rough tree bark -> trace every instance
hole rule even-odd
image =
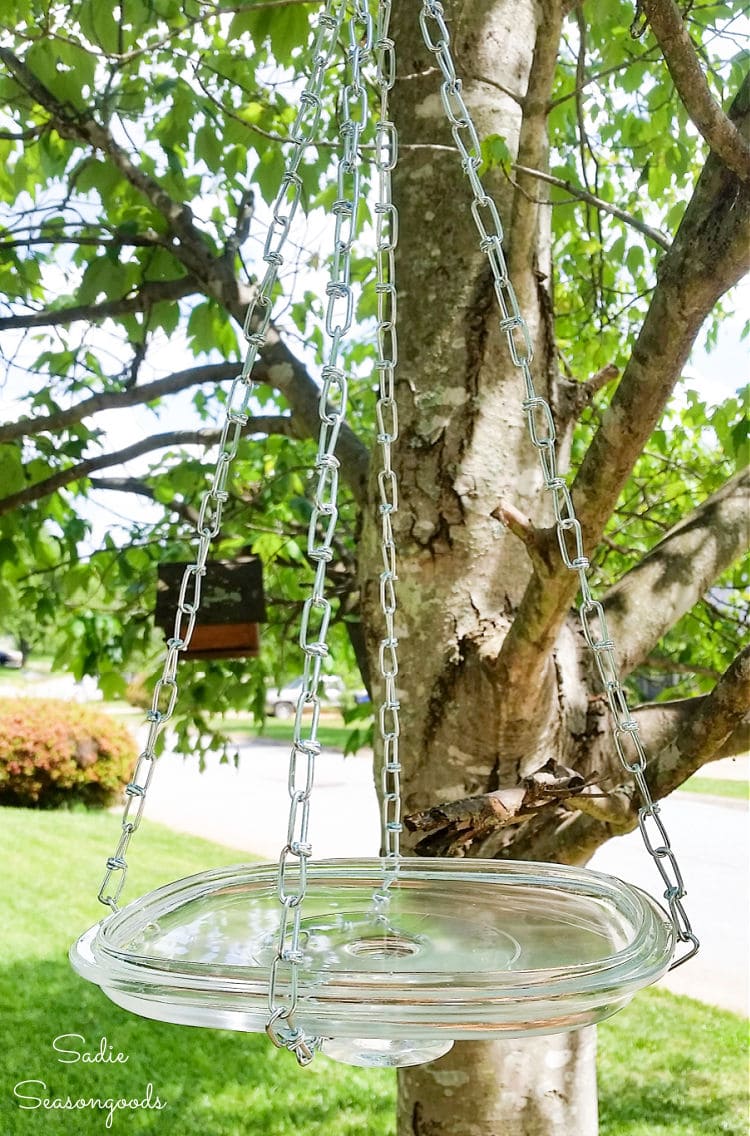
[[[469,192],[456,155],[442,150],[404,150],[395,186],[403,236],[397,270],[403,325],[400,347],[398,474],[404,503],[397,520],[401,665],[410,682],[402,706],[405,809],[407,813],[516,782],[561,749],[559,715],[526,719],[506,704],[494,668],[499,649],[530,576],[531,565],[523,545],[491,515],[503,498],[541,522],[539,464],[526,436],[517,375],[501,342],[491,277],[469,214]],[[436,1064],[400,1072],[398,1120],[400,1136],[468,1136],[595,1133],[597,1129],[593,1036],[591,1032],[547,1039],[459,1044]],[[480,135],[501,134],[525,166],[545,168],[546,110],[562,15],[558,4],[484,0],[480,4],[448,6],[455,52]],[[545,396],[554,398],[555,357],[549,317],[549,218],[519,195],[512,199],[507,181],[498,173],[489,185],[509,226],[507,253],[514,281],[534,342],[536,380]],[[422,46],[414,11],[401,5],[393,13],[399,65],[394,114],[402,141],[451,143],[440,100],[438,76]],[[544,672],[544,695],[554,703],[563,696],[553,664]],[[572,689],[563,695],[571,710],[585,717],[585,693]],[[376,531],[366,527],[363,579],[367,579]],[[371,584],[364,583],[366,612],[378,602]],[[517,98],[502,95],[488,80],[498,76]],[[378,622],[375,615],[367,621],[375,652]],[[523,135],[521,101],[528,94]]]
[[[395,183],[401,236],[397,267],[401,326],[398,380],[400,436],[395,462],[400,485],[400,509],[393,522],[398,546],[399,654],[404,686],[400,692],[406,852],[548,859],[581,864],[614,832],[636,824],[631,785],[621,786],[611,769],[608,808],[598,811],[580,789],[602,756],[606,726],[579,634],[567,613],[572,599],[563,582],[547,608],[538,600],[550,575],[550,516],[543,499],[538,461],[525,433],[519,380],[499,331],[492,281],[469,214],[469,190],[451,142],[439,94],[440,73],[423,47],[414,8],[399,4],[392,17],[399,63],[393,111],[403,148]],[[459,1044],[438,1063],[399,1073],[398,1136],[594,1136],[597,1130],[594,1031],[544,1039]],[[546,169],[546,117],[564,7],[558,0],[456,0],[445,5],[463,90],[481,136],[501,134],[522,171]],[[563,435],[572,393],[557,372],[549,293],[549,214],[534,204],[533,177],[519,173],[517,191],[497,172],[486,179],[506,222],[506,254],[534,346],[535,384],[550,401]],[[364,616],[371,668],[376,673],[380,625],[377,614],[378,526],[365,518],[360,560]],[[662,350],[663,405],[701,321],[699,297],[689,319],[679,308],[677,343]],[[487,793],[523,785],[529,806],[503,824],[463,823],[467,816],[482,818]],[[560,765],[575,771],[580,795],[571,803],[569,783],[540,810],[537,781],[559,778]],[[582,485],[579,493],[589,516],[587,538],[597,537],[612,506]],[[740,551],[742,535],[713,558],[727,564]],[[647,343],[631,368],[630,386],[640,381]],[[617,476],[626,476],[633,459],[622,445]],[[730,488],[715,508],[741,510]],[[745,713],[735,706],[726,721],[726,737]],[[664,554],[684,552],[686,537],[677,535]],[[519,611],[527,623],[508,634]],[[634,648],[648,653],[658,635]],[[660,752],[668,753],[670,735],[659,739]],[[674,780],[675,756],[666,759]],[[526,642],[525,626],[536,628]]]

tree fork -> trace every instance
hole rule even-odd
[[[705,320],[719,298],[750,269],[750,185],[740,180],[711,153],[700,176],[671,248],[659,264],[657,286],[623,376],[574,480],[571,491],[582,528],[586,548],[597,543],[638,456],[657,423]],[[520,689],[552,651],[577,591],[577,580],[561,563],[550,578],[532,577],[497,663],[511,689]],[[744,135],[750,135],[750,75],[734,99],[731,115]]]

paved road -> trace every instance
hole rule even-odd
[[[750,940],[747,897],[750,889],[750,836],[747,807],[739,802],[709,800],[681,792],[663,804],[663,814],[688,887],[687,909],[703,947],[699,956],[662,980],[669,989],[747,1015]],[[200,775],[196,763],[167,753],[160,761],[149,794],[147,815],[185,832],[198,834],[241,850],[275,858],[285,838],[288,801],[286,783],[288,744],[256,743],[243,749],[240,768],[215,765]],[[377,854],[379,843],[379,819],[372,783],[370,758],[363,756],[344,758],[338,753],[324,753],[319,757],[309,833],[318,858]],[[661,880],[635,833],[609,842],[595,857],[591,866],[618,876],[659,895]]]

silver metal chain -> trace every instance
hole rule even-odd
[[[149,728],[146,741],[125,791],[126,799],[119,839],[113,854],[106,860],[106,868],[97,899],[116,912],[127,874],[126,852],[141,820],[157,758],[156,749],[159,737],[173,715],[178,695],[177,668],[180,654],[189,646],[200,608],[202,584],[210,547],[220,530],[224,505],[228,497],[227,480],[243,429],[250,415],[249,406],[255,384],[251,376],[258,354],[264,344],[271,319],[273,291],[283,259],[282,251],[301,197],[302,183],[297,171],[305,147],[315,139],[320,119],[323,78],[337,48],[344,7],[342,0],[327,0],[314,44],[312,69],[289,135],[293,149],[272,208],[272,217],[262,254],[267,270],[247,311],[243,330],[248,346],[241,372],[232,384],[227,400],[218,454],[210,488],[203,494],[195,529],[198,539],[195,560],[186,567],[180,589],[173,633],[168,640],[162,673],[156,684],[147,718]],[[325,391],[331,391],[335,385],[332,379]]]
[[[528,326],[521,314],[515,290],[509,277],[503,249],[503,226],[495,203],[487,193],[478,172],[482,160],[479,138],[462,94],[461,80],[457,78],[443,6],[436,0],[423,0],[420,24],[425,45],[434,56],[443,76],[441,98],[472,194],[471,213],[493,274],[494,288],[501,311],[500,328],[506,335],[513,364],[522,372],[525,390],[524,409],[531,440],[539,455],[545,488],[551,493],[558,542],[565,567],[578,575],[581,599],[578,610],[584,635],[594,657],[612,714],[614,742],[623,769],[632,775],[642,800],[637,817],[643,841],[666,887],[666,898],[677,940],[691,945],[680,958],[671,963],[671,970],[695,955],[699,945],[682,902],[686,894],[683,878],[657,805],[653,800],[646,778],[647,757],[637,723],[630,710],[617,667],[614,644],[610,636],[602,604],[593,597],[586,574],[590,565],[583,546],[582,530],[566,481],[557,473],[556,432],[550,405],[536,390],[530,368],[533,352]]]
[[[379,0],[375,49],[380,108],[375,130],[375,165],[377,172],[377,200],[375,206],[375,243],[377,311],[377,360],[379,394],[376,406],[377,440],[381,455],[381,467],[378,473],[379,507],[382,528],[381,547],[383,569],[379,577],[380,606],[386,629],[379,648],[379,670],[383,685],[383,700],[379,709],[379,728],[382,744],[381,796],[383,847],[386,871],[379,899],[381,904],[398,868],[402,827],[399,746],[400,725],[396,678],[398,674],[398,642],[395,631],[397,563],[392,519],[398,508],[398,482],[392,463],[392,445],[398,438],[398,417],[395,393],[395,372],[398,361],[397,304],[395,253],[398,240],[398,211],[392,200],[391,174],[398,160],[398,141],[396,129],[388,114],[389,94],[395,80],[395,45],[389,35],[392,0]]]
[[[324,326],[330,344],[319,400],[320,431],[316,465],[318,480],[309,524],[307,554],[316,567],[312,590],[303,607],[299,642],[305,657],[301,692],[298,698],[288,776],[289,807],[287,838],[279,858],[278,895],[281,911],[276,954],[271,966],[268,997],[269,1019],[265,1030],[275,1045],[292,1050],[301,1066],[311,1062],[321,1039],[308,1037],[295,1020],[299,991],[299,970],[304,960],[302,919],[307,883],[307,864],[313,849],[308,837],[310,803],[317,757],[321,749],[317,734],[322,699],[318,693],[322,662],[328,656],[327,635],[332,607],[324,593],[327,565],[333,558],[332,542],[336,531],[339,464],[334,452],[347,404],[347,378],[339,357],[355,311],[351,279],[351,251],[357,232],[361,195],[359,150],[361,136],[369,121],[369,96],[362,71],[373,50],[373,20],[366,0],[355,0],[353,13],[347,21],[348,41],[346,50],[348,79],[343,91],[340,130],[342,149],[337,168],[337,197],[331,209],[335,219],[334,246],[326,292],[328,300]],[[323,20],[340,31],[347,3],[339,2],[333,15],[330,1]],[[312,713],[307,723],[303,717],[308,710]]]

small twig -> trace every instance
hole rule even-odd
[[[523,107],[525,101],[524,96],[500,83],[485,76],[470,76],[473,81],[493,88],[509,98],[519,106]]]
[[[620,71],[624,70],[637,63],[652,62],[656,59],[655,49],[650,49],[640,54],[633,56],[622,62],[616,64],[586,77],[580,86],[576,83],[573,89],[565,94],[559,96],[550,102],[547,111],[551,111],[559,105],[577,96],[578,92],[586,87]]]
[[[142,496],[159,504],[165,504],[158,500],[156,492],[142,480],[137,478],[94,478],[89,479],[92,489],[105,490]],[[189,523],[193,525],[197,522],[199,514],[197,509],[187,503],[179,501],[173,498],[168,504],[167,508]]]
[[[45,123],[34,127],[32,127],[16,132],[0,130],[0,140],[17,141],[28,141],[40,137],[45,131],[49,129],[49,124]]]
[[[233,261],[238,250],[248,238],[250,227],[254,213],[254,193],[252,189],[246,189],[242,194],[237,208],[235,226],[234,231],[226,241],[224,255],[227,260]]]
[[[167,244],[165,238],[154,232],[149,232],[109,239],[85,235],[79,236],[66,234],[61,230],[60,236],[54,235],[50,232],[46,235],[32,236],[0,241],[0,250],[38,245],[53,245],[57,246],[67,244],[84,247],[89,246],[100,248],[146,247],[163,246]]]
[[[586,381],[575,385],[575,396],[576,408],[579,413],[589,404],[597,393],[611,382],[618,378],[620,374],[620,369],[615,363],[608,363]]]
[[[635,229],[666,251],[670,249],[670,243],[664,234],[616,206],[574,185],[570,182],[545,172],[514,164],[510,167],[517,171],[534,177],[544,182],[565,190],[574,197],[593,205],[597,208],[612,215]]]
[[[682,663],[663,657],[649,656],[644,661],[642,666],[651,670],[658,670],[676,674],[688,674],[717,679],[721,677],[722,672],[714,668]]]

